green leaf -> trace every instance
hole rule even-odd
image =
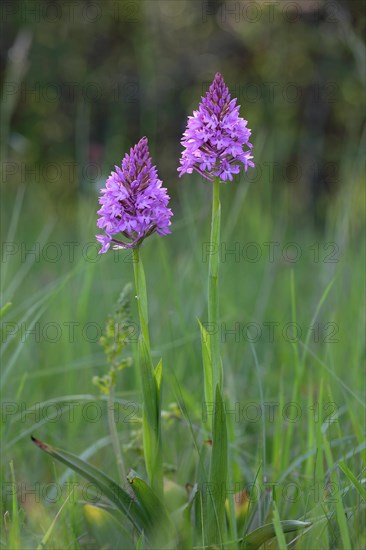
[[[155,545],[158,541],[161,548],[161,545],[171,544],[174,533],[174,527],[168,512],[165,506],[157,495],[147,483],[132,470],[131,470],[127,477],[136,496],[141,506],[151,521],[152,527],[154,531],[152,537],[155,543]]]
[[[195,536],[195,546],[200,545],[205,545],[205,526],[208,526],[208,514],[209,504],[206,488],[208,476],[209,464],[212,452],[212,441],[208,440],[203,442],[199,452],[199,459],[196,477],[197,481],[192,490],[189,501],[189,510],[194,506],[193,523],[193,528]]]
[[[158,392],[157,383],[149,352],[144,339],[142,335],[139,340],[139,359],[144,406],[143,411],[143,441],[145,464],[149,479],[155,490],[160,493],[162,492],[163,481],[161,463],[162,463],[161,450],[160,417],[160,402]]]
[[[131,522],[140,533],[148,531],[151,524],[143,509],[139,505],[135,500],[112,480],[101,471],[69,452],[53,447],[38,440],[32,436],[32,441],[42,450],[60,462],[64,464],[79,474],[99,488],[102,494],[114,504]]]
[[[143,439],[144,455],[146,468],[150,482],[158,494],[162,494],[163,490],[163,480],[161,448],[160,419],[161,405],[160,401],[159,382],[160,366],[156,377],[151,357],[148,323],[148,308],[145,275],[138,247],[133,249],[134,268],[136,295],[138,304],[139,318],[141,331],[138,344],[139,356],[139,366],[143,395]]]
[[[210,482],[212,489],[212,494],[210,510],[209,527],[210,541],[217,544],[225,539],[225,507],[227,480],[228,454],[227,443],[227,431],[225,409],[218,384],[216,388],[214,417],[213,424],[213,438],[209,477]]]
[[[223,523],[225,515],[227,456],[227,441],[226,422],[223,405],[219,389],[217,386],[217,402],[214,409],[213,432],[213,438],[204,442],[200,450],[196,479],[197,479],[197,486],[190,500],[190,505],[194,503],[194,511],[193,518],[194,522],[195,546],[204,546],[216,543],[223,538]],[[215,457],[212,456],[215,451]]]
[[[243,542],[242,548],[246,550],[256,550],[262,546],[265,542],[275,537],[276,535],[276,531],[273,523],[264,525],[250,533],[244,537]],[[303,529],[311,526],[311,522],[305,522],[294,520],[284,520],[280,522],[281,528],[283,533],[287,533],[296,531],[299,529]]]

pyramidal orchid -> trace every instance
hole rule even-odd
[[[220,351],[219,308],[219,257],[221,206],[219,197],[221,182],[232,181],[234,174],[238,174],[242,166],[246,172],[249,167],[254,167],[252,160],[250,139],[251,131],[247,126],[247,121],[239,116],[239,108],[236,104],[236,99],[232,99],[221,74],[217,73],[205,97],[202,97],[198,110],[193,112],[193,116],[189,116],[186,129],[181,142],[184,148],[181,157],[178,171],[181,177],[184,173],[192,174],[194,170],[208,180],[213,182],[211,232],[208,277],[208,330],[201,324],[201,333],[203,348],[205,401],[214,405],[214,416],[212,423],[213,443],[208,482],[215,482],[216,486],[225,487],[227,482],[227,431],[226,420],[220,419],[223,403],[223,369]],[[209,504],[208,537],[205,543],[209,545],[219,541],[225,529],[225,493],[214,498],[214,502]]]
[[[189,116],[187,126],[181,142],[184,148],[178,170],[181,176],[185,173],[191,174],[193,169],[211,182],[216,176],[222,181],[232,181],[234,174],[238,174],[242,165],[245,171],[250,167],[254,167],[251,153],[252,145],[249,140],[252,131],[247,127],[247,121],[239,116],[240,105],[236,105],[237,99],[232,99],[228,89],[221,74],[217,73],[205,97],[202,97],[198,110],[193,112],[193,116]]]
[[[96,235],[97,240],[101,243],[102,247],[99,253],[106,253],[112,243],[117,248],[137,248],[145,238],[154,232],[163,235],[170,233],[168,228],[171,223],[172,212],[168,207],[169,197],[158,176],[156,167],[152,165],[152,161],[149,154],[147,137],[143,137],[134,147],[130,149],[130,154],[126,154],[122,161],[121,168],[116,165],[106,182],[106,187],[101,190],[101,196],[98,202],[102,205],[98,212],[100,216],[97,222],[97,226],[105,231],[105,235]],[[124,236],[129,241],[121,240]]]
[[[161,396],[156,377],[156,373],[151,354],[148,317],[148,307],[145,276],[140,251],[140,245],[148,236],[155,232],[161,235],[168,235],[171,222],[172,212],[168,207],[169,196],[157,174],[157,170],[150,157],[147,138],[143,137],[122,160],[121,168],[117,166],[107,180],[106,187],[101,190],[99,217],[96,225],[106,233],[95,237],[102,244],[100,254],[107,252],[112,244],[114,249],[127,248],[132,249],[136,296],[139,318],[140,332],[138,345],[140,378],[143,396],[143,429],[145,464],[150,483],[157,493],[161,494],[163,485],[162,452],[160,431],[161,409]],[[161,362],[158,371],[162,370]]]
[[[250,142],[251,131],[247,126],[248,122],[239,116],[240,106],[236,105],[236,98],[232,99],[228,89],[221,74],[217,73],[205,96],[201,100],[198,110],[193,112],[193,116],[189,116],[186,128],[181,142],[184,147],[181,157],[178,171],[180,176],[186,173],[191,174],[196,171],[206,179],[213,182],[211,232],[209,263],[208,294],[208,325],[216,329],[215,334],[210,336],[211,365],[212,371],[209,376],[205,372],[205,398],[214,402],[215,398],[216,385],[222,392],[223,374],[220,353],[220,342],[218,326],[219,318],[219,307],[218,284],[221,209],[219,195],[221,182],[232,181],[234,174],[238,174],[242,166],[246,172],[249,167],[254,167],[251,154],[252,146]]]

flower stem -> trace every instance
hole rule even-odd
[[[141,332],[149,352],[150,357],[151,356],[148,323],[148,308],[145,276],[143,266],[138,247],[132,249],[133,251],[133,259],[135,282],[136,295]]]
[[[148,309],[145,276],[141,258],[138,247],[133,249],[133,259],[136,293],[140,326],[140,334],[138,346],[139,356],[139,366],[143,398],[143,443],[146,468],[151,485],[158,495],[162,495],[163,483],[162,450],[161,439],[161,397],[160,386],[157,382],[156,374],[153,364],[151,354],[148,323]]]
[[[226,488],[227,483],[228,452],[227,447],[227,426],[225,413],[225,407],[222,395],[223,385],[223,370],[220,352],[219,307],[219,283],[220,225],[221,209],[219,196],[220,190],[220,178],[215,178],[213,184],[212,214],[211,229],[211,253],[209,263],[208,301],[208,318],[210,330],[210,342],[212,377],[212,403],[214,403],[214,412],[212,428],[212,451],[209,470],[209,482],[214,487]],[[209,545],[221,546],[226,537],[225,520],[225,491],[220,490],[217,494],[213,494],[212,499],[208,505],[207,527],[208,537],[205,543]]]
[[[215,402],[215,394],[217,384],[222,394],[223,374],[220,353],[219,309],[219,290],[218,285],[219,263],[220,231],[220,225],[221,209],[219,196],[220,190],[220,178],[215,178],[213,184],[212,214],[211,227],[211,254],[209,258],[208,302],[208,319],[210,331],[212,374],[212,402]]]

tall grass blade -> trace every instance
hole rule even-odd
[[[366,502],[366,490],[361,483],[353,473],[343,461],[342,462],[338,462],[338,466],[355,487],[364,501]]]

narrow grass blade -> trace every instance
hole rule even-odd
[[[312,328],[315,322],[326,299],[335,281],[335,278],[332,278],[323,292],[319,301],[316,308],[310,323],[309,328],[306,335],[303,351],[301,358],[302,367],[304,366],[306,357],[307,356],[310,339],[312,332],[311,326]]]
[[[56,524],[58,519],[69,500],[72,494],[73,493],[70,493],[65,500],[57,513],[50,526],[37,547],[37,550],[44,550],[49,539]]]
[[[277,502],[273,502],[273,523],[276,535],[279,550],[287,550],[287,546],[284,534],[282,527],[278,510],[276,503]]]
[[[12,493],[12,498],[11,507],[12,511],[10,525],[8,532],[8,540],[7,540],[9,548],[19,549],[21,548],[20,541],[20,521],[16,490],[14,491]],[[13,487],[16,487],[16,483],[14,467],[13,460],[10,463],[10,470]]]
[[[22,208],[25,191],[26,187],[22,184],[18,189],[15,200],[8,231],[7,233],[5,242],[11,242],[15,240],[18,225]],[[1,289],[2,293],[5,286],[7,269],[9,264],[8,262],[4,262],[2,269],[1,276]],[[1,153],[0,158],[3,160],[5,160]],[[4,139],[4,135],[2,132],[2,142]]]
[[[335,504],[337,521],[340,530],[340,534],[343,546],[346,549],[352,548],[351,540],[347,522],[347,516],[344,507],[341,493],[338,481],[336,474],[334,470],[334,464],[331,449],[326,435],[323,435],[323,441],[325,454],[330,472],[330,477],[334,487],[338,487],[338,493]]]
[[[359,480],[356,477],[353,473],[343,461],[338,463],[338,466],[355,487],[365,502],[366,502],[366,491]]]

